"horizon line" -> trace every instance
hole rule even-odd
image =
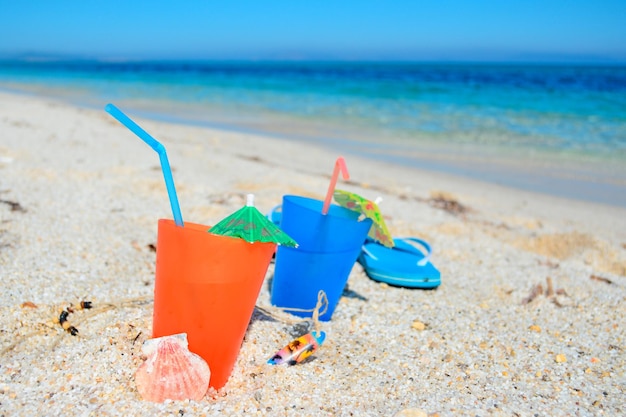
[[[294,64],[301,63],[392,63],[403,64],[492,64],[547,65],[589,65],[612,66],[626,66],[626,59],[608,58],[567,58],[563,57],[545,58],[526,58],[522,57],[516,58],[468,58],[455,57],[445,58],[382,58],[378,57],[342,58],[296,58],[274,57],[252,58],[192,58],[188,57],[132,58],[126,58],[71,56],[6,56],[0,55],[0,63],[47,64],[97,63],[102,64],[159,63],[277,63],[290,63]]]

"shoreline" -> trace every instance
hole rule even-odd
[[[620,207],[565,199],[344,154],[352,179],[336,186],[372,198],[382,196],[381,208],[392,235],[422,237],[434,247],[433,263],[442,273],[442,285],[432,292],[386,286],[369,279],[357,264],[331,321],[322,323],[328,338],[312,362],[292,367],[267,366],[267,358],[290,341],[294,316],[254,314],[229,381],[222,393],[199,400],[153,404],[141,400],[134,385],[134,373],[142,362],[140,348],[151,332],[155,258],[157,219],[172,217],[156,153],[103,110],[82,109],[56,100],[0,93],[0,266],[5,289],[0,296],[0,351],[0,413],[23,415],[91,414],[148,416],[174,414],[203,415],[336,416],[360,415],[392,417],[402,410],[419,409],[429,416],[492,414],[617,415],[624,413],[626,362],[624,354],[626,281],[626,210]],[[265,213],[287,193],[323,199],[337,154],[321,146],[263,136],[166,123],[140,118],[127,114],[167,147],[184,221],[211,225],[243,206],[247,192],[255,193],[256,206]],[[70,317],[80,333],[72,337],[58,325],[59,310],[83,300],[93,301],[94,314],[76,313]],[[256,305],[271,311],[268,283],[274,269],[271,264]]]
[[[469,143],[457,142],[438,143],[437,138],[426,135],[418,141],[412,140],[394,140],[387,145],[375,142],[371,132],[358,128],[318,126],[314,122],[270,115],[257,115],[255,120],[203,120],[197,109],[189,109],[196,113],[190,117],[183,116],[184,110],[168,110],[162,107],[149,110],[141,102],[122,107],[138,116],[159,122],[179,124],[246,135],[270,137],[277,139],[323,146],[330,150],[386,163],[400,164],[409,168],[421,168],[427,171],[457,176],[542,194],[626,208],[626,165],[618,159],[603,159],[597,156],[591,157],[582,155],[550,152],[542,153],[536,150],[526,149],[516,150],[507,146],[486,145],[485,147]],[[73,97],[59,98],[44,92],[8,91],[9,94],[21,94],[53,100],[59,99],[69,103],[94,110],[101,110],[95,103],[96,97]]]
[[[536,154],[534,150],[522,149],[517,151],[501,147],[491,147],[484,149],[476,145],[464,143],[451,143],[437,144],[433,138],[426,138],[418,143],[408,141],[397,141],[389,146],[371,141],[371,138],[357,138],[361,131],[348,129],[325,134],[316,130],[316,126],[303,127],[298,123],[287,123],[280,131],[267,129],[262,126],[250,126],[185,119],[140,110],[136,113],[152,120],[168,123],[180,123],[192,126],[228,131],[237,134],[261,136],[324,147],[329,150],[385,163],[400,164],[408,168],[415,168],[437,173],[455,176],[547,195],[626,208],[626,166],[618,160],[603,160],[598,157],[591,159],[576,155],[566,156],[562,154]],[[289,126],[296,130],[288,132]]]

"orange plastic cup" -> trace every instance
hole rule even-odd
[[[206,360],[211,370],[210,386],[219,389],[225,385],[231,373],[235,363],[268,267],[277,245],[271,243],[249,243],[241,239],[207,233],[209,226],[185,222],[184,227],[177,227],[173,220],[159,219],[158,226],[157,253],[153,321],[153,338],[180,333],[187,333],[190,350]]]

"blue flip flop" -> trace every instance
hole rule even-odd
[[[282,204],[278,204],[271,208],[271,210],[267,213],[266,218],[273,222],[275,225],[280,227],[280,225],[282,217]],[[272,262],[274,262],[276,256],[276,252],[275,252],[272,258]]]
[[[282,204],[278,204],[273,207],[272,208],[268,213],[266,216],[268,219],[278,226],[280,226],[281,221],[282,217]]]
[[[415,238],[394,238],[395,247],[389,248],[370,240],[364,244],[358,261],[363,267],[367,275],[374,280],[396,286],[412,288],[432,289],[438,287],[441,282],[440,272],[430,261],[432,251],[430,246],[426,241]]]

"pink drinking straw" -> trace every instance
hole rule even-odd
[[[344,180],[349,180],[349,174],[344,158],[340,156],[337,159],[335,164],[334,169],[329,186],[322,210],[322,214],[325,215],[327,214],[330,206],[330,204],[340,172],[341,171]]]

